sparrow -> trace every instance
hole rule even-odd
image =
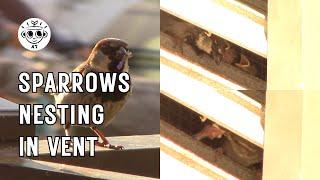
[[[207,32],[200,32],[197,36],[197,38],[195,40],[195,45],[198,49],[203,51],[204,52],[208,54],[212,54],[213,50],[212,52],[212,43],[213,43],[211,39],[210,40],[210,36],[208,36]]]
[[[211,56],[216,64],[219,65],[222,61],[225,63],[232,65],[239,61],[240,57],[241,51],[237,46],[233,45],[227,41],[209,32],[201,30],[197,30],[196,32],[193,27],[193,31],[188,31],[194,33],[190,33],[184,38],[184,42],[190,45],[196,54],[196,55],[201,57],[205,54],[207,54]]]
[[[254,164],[258,163],[262,161],[262,154],[260,149],[251,144],[246,142],[246,141],[239,137],[234,135],[231,133],[226,131],[221,128],[216,124],[210,121],[208,121],[206,117],[200,117],[201,121],[205,123],[205,124],[201,131],[197,133],[192,137],[196,139],[197,140],[201,140],[205,138],[208,138],[212,140],[218,138],[222,138],[223,135],[225,140],[224,139],[222,146],[215,149],[215,158],[216,158],[221,155],[224,154],[229,157],[233,160],[247,167]]]
[[[201,131],[192,136],[197,140],[201,140],[205,138],[208,138],[212,140],[216,138],[221,138],[225,133],[226,132],[217,125],[217,124],[207,121],[207,118],[205,117],[200,117],[201,121],[205,123],[205,124]]]
[[[212,40],[213,41],[212,46],[212,51],[211,53],[214,58],[216,63],[218,64],[222,61],[226,63],[237,67],[251,75],[256,76],[258,76],[258,69],[255,64],[252,63],[247,56],[242,53],[241,49],[225,40],[222,39],[213,34],[207,34]]]
[[[252,76],[256,76],[258,75],[258,71],[257,67],[253,64],[251,62],[245,55],[241,54],[241,57],[240,62],[234,64],[238,67],[249,74],[254,75]]]
[[[207,33],[207,36],[211,38],[212,42],[212,47],[211,45],[212,50],[211,55],[214,59],[217,65],[219,65],[222,61],[228,64],[234,65],[235,62],[239,61],[240,57],[240,49],[233,45],[229,42],[211,33]]]
[[[190,45],[195,54],[201,58],[205,54],[209,55],[213,58],[214,62],[218,65],[222,62],[226,63],[239,68],[244,71],[254,76],[258,76],[258,69],[242,52],[241,48],[218,36],[210,32],[200,29],[195,26],[180,19],[173,17],[167,13],[161,11],[161,22],[160,31],[173,37],[174,37],[175,43],[175,48],[182,54],[184,54],[183,49],[183,43]]]
[[[101,72],[114,72],[119,73],[124,72],[129,73],[129,69],[128,60],[132,57],[132,53],[128,49],[128,44],[120,39],[112,38],[106,38],[101,40],[95,45],[87,59],[73,70],[72,72],[76,72],[80,73],[84,75],[90,72],[98,73]],[[122,93],[117,89],[114,93],[107,93],[101,92],[101,89],[93,93],[90,93],[85,91],[82,93],[69,93],[65,92],[63,93],[53,94],[56,105],[61,104],[91,104],[89,105],[99,104],[103,105],[104,109],[104,122],[102,126],[107,126],[114,118],[125,105],[131,93],[131,82],[129,82],[130,86],[130,91],[126,93]],[[99,141],[96,142],[96,145],[102,147],[119,150],[123,149],[123,146],[119,145],[111,145],[108,141],[104,135],[98,128],[94,123],[89,125],[80,125],[83,126],[88,127],[99,137]],[[70,117],[66,116],[66,123],[64,126],[66,136],[70,136],[69,130],[71,125],[70,124]],[[57,111],[58,117],[60,117],[60,113],[61,112]],[[68,110],[65,115],[69,114]],[[99,88],[99,83],[97,83]]]

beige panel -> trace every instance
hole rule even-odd
[[[320,173],[318,163],[320,159],[319,153],[320,149],[320,73],[319,69],[320,65],[319,55],[320,29],[319,21],[320,13],[319,9],[320,5],[320,1],[312,0],[296,0],[289,3],[282,1],[270,0],[269,3],[268,41],[269,45],[268,54],[268,88],[266,104],[266,114],[264,154],[264,164],[263,179],[320,179]]]
[[[267,96],[265,132],[264,159],[263,179],[267,180],[290,179],[298,179],[300,168],[300,159],[301,155],[300,151],[301,141],[301,134],[302,104],[302,91],[268,91]]]
[[[268,68],[266,106],[264,157],[263,179],[267,180],[272,179],[299,179],[301,167],[301,130],[302,112],[303,90],[297,90],[301,88],[302,77],[301,58],[301,8],[298,0],[294,0],[289,3],[285,1],[269,0],[268,19]]]
[[[307,91],[304,92],[303,109],[302,136],[302,179],[320,179],[320,174],[318,162],[320,161],[320,154],[319,156],[320,148],[320,76],[320,59],[319,55],[320,51],[320,45],[319,47],[320,37],[319,33],[320,31],[320,20],[319,22],[320,13],[319,9],[320,5],[320,1],[316,0],[305,0],[301,2],[302,12],[302,34],[303,39],[302,44],[302,57],[304,77],[304,87]]]
[[[301,86],[302,71],[301,70],[301,63],[300,59],[301,55],[301,30],[300,26],[301,22],[300,17],[301,12],[300,11],[301,7],[300,6],[299,0],[293,0],[288,3],[287,1],[271,0],[269,2],[268,27],[268,82],[267,89],[272,90],[292,90],[299,89]]]
[[[302,42],[302,56],[304,79],[304,88],[314,90],[316,89],[320,91],[320,45],[319,47],[320,39],[320,19],[319,21],[320,15],[320,0],[301,0],[302,16],[302,35],[303,39]]]
[[[302,175],[303,179],[320,179],[320,172],[319,167],[320,157],[319,153],[320,151],[320,139],[319,141],[320,135],[320,91],[311,91],[309,90],[304,92],[303,99],[303,110],[302,133],[302,142],[301,146],[302,150],[302,161],[301,159]]]

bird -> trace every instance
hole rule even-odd
[[[129,69],[128,60],[133,57],[132,53],[128,49],[128,44],[122,40],[115,38],[104,38],[96,43],[89,56],[86,60],[76,67],[72,72],[76,72],[84,75],[90,72],[99,73],[115,72],[118,73],[124,72],[129,73]],[[118,89],[113,93],[107,93],[101,92],[101,88],[98,88],[98,91],[91,93],[87,92],[79,93],[81,92],[71,93],[65,92],[61,93],[57,93],[53,94],[55,105],[62,104],[88,104],[92,105],[97,104],[101,104],[104,108],[104,122],[102,125],[104,127],[108,125],[121,110],[123,108],[131,94],[131,86],[132,84],[130,80],[130,91],[126,93],[121,93]],[[120,150],[124,149],[124,147],[120,145],[111,145],[102,132],[98,128],[102,126],[98,126],[94,124],[90,124],[88,125],[79,125],[82,126],[88,127],[100,138],[96,143],[97,146],[103,147],[111,149]],[[65,135],[70,137],[70,117],[66,116],[66,124],[64,125]],[[58,117],[61,117],[61,114],[58,110],[57,113]],[[99,87],[100,83],[97,83]],[[66,114],[70,114],[68,111]]]
[[[208,138],[212,140],[216,138],[221,138],[226,132],[226,131],[222,129],[216,124],[209,121],[208,121],[206,117],[200,116],[201,121],[205,123],[203,128],[202,128],[200,132],[199,132],[192,136],[197,140],[201,140],[205,138]]]
[[[256,76],[258,76],[258,71],[257,67],[253,64],[251,62],[245,55],[241,54],[241,58],[239,63],[235,63],[235,66],[240,68],[242,70],[246,72],[251,75]]]
[[[239,60],[240,56],[240,49],[226,40],[223,39],[212,33],[207,33],[208,37],[212,40],[212,47],[211,45],[212,50],[211,55],[214,59],[217,65],[219,65],[222,61],[225,63],[233,65],[233,64]]]

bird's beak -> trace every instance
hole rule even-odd
[[[127,50],[124,48],[122,46],[118,52],[121,51],[119,52],[124,53],[121,60],[117,65],[117,69],[119,70],[123,68],[123,66],[127,60],[128,60],[132,57],[133,57],[132,53],[128,50]]]
[[[133,56],[132,52],[131,52],[128,50],[126,54],[127,54],[128,59],[132,58]]]
[[[127,59],[127,60],[133,57],[132,51],[131,53],[130,51],[125,49],[126,48],[121,47],[120,49],[124,54],[123,59]]]

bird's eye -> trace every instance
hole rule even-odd
[[[33,36],[33,32],[31,31],[29,31],[27,32],[29,37],[32,37]]]
[[[41,31],[37,31],[36,33],[38,37],[42,37],[42,32]]]

